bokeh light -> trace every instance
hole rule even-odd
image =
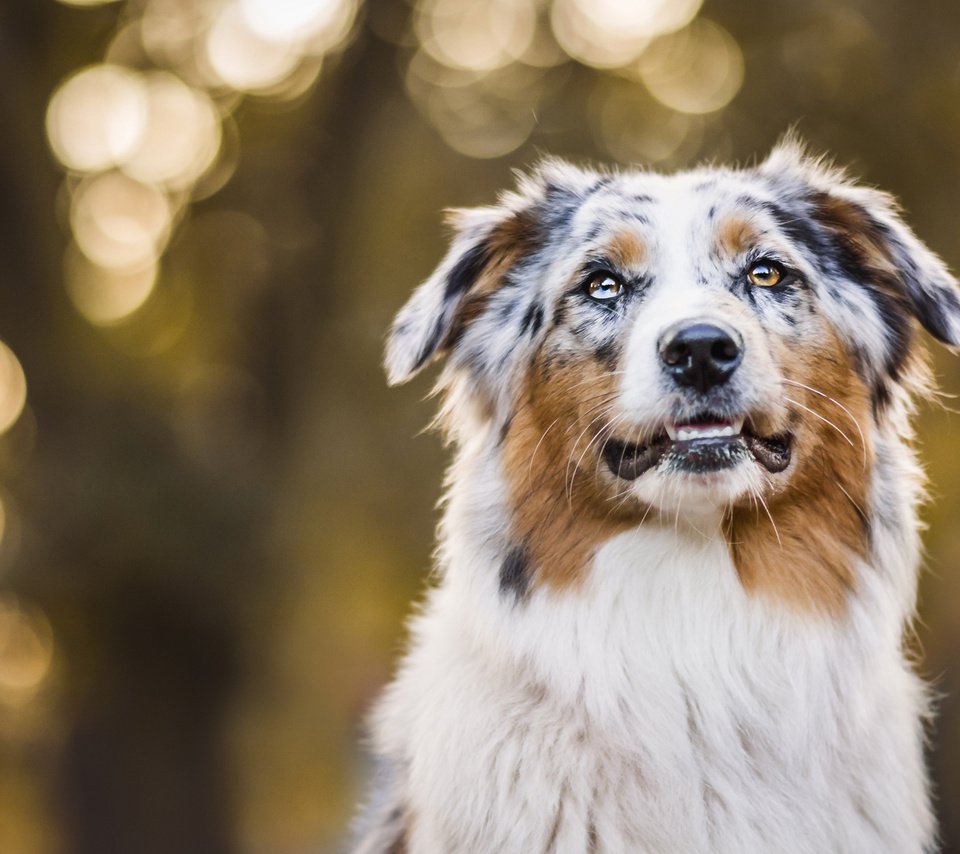
[[[190,87],[172,73],[159,71],[145,75],[142,85],[147,106],[146,117],[139,140],[121,164],[124,171],[137,181],[159,184],[171,190],[185,189],[198,180],[212,165],[220,148],[221,136],[220,118],[216,107],[206,93]]]
[[[126,319],[143,305],[150,295],[156,282],[158,270],[157,262],[152,259],[139,268],[125,269],[112,269],[91,262],[75,245],[67,251],[65,258],[65,281],[69,297],[80,314],[93,324],[101,326],[113,325]]]
[[[422,46],[434,59],[451,67],[477,71],[490,71],[504,66],[523,56],[533,42],[537,25],[537,8],[533,0],[492,0],[480,3],[469,0],[425,0],[418,5],[415,21],[417,36]]]
[[[295,43],[268,39],[252,28],[237,5],[225,5],[207,35],[205,57],[213,73],[221,84],[242,91],[254,93],[277,84],[294,71],[301,57]]]
[[[693,159],[698,152],[702,136],[698,122],[694,117],[667,109],[657,102],[646,91],[624,78],[599,89],[595,94],[590,106],[597,143],[614,159],[625,164],[662,164],[668,166]]]
[[[54,639],[50,624],[43,612],[36,608],[28,606],[11,596],[4,596],[0,601],[0,700],[13,705],[18,705],[31,699],[41,686],[51,667],[54,651]]]
[[[144,50],[150,59],[160,67],[175,68],[183,76],[193,82],[201,76],[197,67],[198,46],[208,29],[220,4],[195,0],[149,0],[144,7],[138,23]]]
[[[23,411],[26,402],[27,386],[24,372],[17,357],[6,344],[0,341],[0,434],[9,430],[18,419]]]
[[[526,141],[536,124],[535,106],[544,87],[545,71],[522,66],[500,74],[478,74],[437,64],[427,53],[419,52],[411,62],[406,76],[407,89],[414,101],[453,149],[474,158],[492,158],[502,156],[516,149]]]
[[[77,245],[90,260],[104,267],[122,270],[141,268],[155,261],[164,247],[171,229],[173,212],[168,198],[154,186],[140,183],[119,172],[109,172],[84,180],[75,191],[72,200],[70,219]]]
[[[551,20],[556,39],[570,55],[588,65],[600,68],[613,68],[625,65],[639,56],[654,37],[680,29],[693,20],[702,4],[702,0],[555,0],[552,7]]]
[[[286,102],[304,95],[317,83],[326,53],[342,48],[353,29],[359,0],[144,0],[120,26],[106,53],[113,61],[91,66],[69,77],[53,94],[47,108],[47,134],[52,151],[66,169],[81,173],[82,179],[72,188],[69,220],[76,248],[69,251],[64,266],[68,294],[81,315],[95,325],[113,325],[133,315],[157,286],[158,266],[183,206],[219,191],[232,175],[238,160],[236,134],[224,136],[233,126],[229,115],[246,93]]]
[[[740,48],[731,35],[716,23],[700,17],[684,30],[661,38],[652,43],[639,59],[639,74],[651,94],[667,107],[682,113],[701,114],[714,112],[728,105],[740,89],[744,75],[744,62]]]
[[[328,50],[344,37],[355,15],[355,5],[353,0],[238,0],[240,12],[250,31],[267,40],[280,43],[309,45],[311,50]]]
[[[60,161],[70,169],[88,171],[106,169],[124,161],[140,141],[147,118],[147,100],[140,77],[136,72],[118,66],[103,64],[84,69],[71,77],[53,94],[47,113],[47,131],[51,146]]]
[[[110,3],[118,2],[118,0],[59,0],[63,5],[83,7],[86,6],[91,6],[106,5]]]

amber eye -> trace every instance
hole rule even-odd
[[[748,273],[748,277],[751,283],[758,287],[770,288],[779,284],[784,277],[784,272],[782,267],[774,262],[768,261],[759,261],[750,266]]]
[[[611,274],[606,272],[601,272],[593,276],[587,284],[587,294],[594,299],[601,301],[611,301],[621,296],[623,289],[623,284]]]

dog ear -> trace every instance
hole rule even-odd
[[[888,283],[898,290],[911,312],[928,332],[946,345],[960,346],[960,288],[956,279],[943,261],[920,240],[903,220],[897,203],[892,196],[874,189],[860,186],[841,185],[833,188],[819,203],[821,221],[837,234],[841,243],[861,265],[864,275],[880,283]]]
[[[812,190],[805,194],[815,220],[826,229],[845,269],[874,290],[881,291],[911,314],[938,340],[952,346],[960,346],[960,287],[945,263],[920,240],[903,220],[896,200],[887,193],[852,183],[843,171],[805,154],[797,140],[789,139],[773,152],[762,168],[772,175],[801,177]]]
[[[530,207],[520,205],[516,196],[499,206],[448,211],[448,219],[455,232],[451,247],[437,269],[415,292],[396,317],[387,340],[385,366],[389,383],[395,385],[405,382],[431,361],[447,353],[454,345],[471,319],[479,313],[487,299],[501,284],[516,260],[530,249],[537,236],[537,227]]]

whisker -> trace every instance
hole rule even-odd
[[[627,418],[627,416],[621,413],[608,423],[607,428],[607,432],[611,435],[615,433],[620,424],[622,424]],[[602,454],[598,454],[595,465],[594,476],[595,479],[599,477],[599,468],[603,458]]]
[[[864,466],[866,466],[867,458],[867,447],[865,437],[859,421],[849,409],[843,404],[831,396],[818,389],[797,381],[784,378],[783,382],[799,387],[803,388],[831,402],[845,413],[853,424],[858,432],[864,456]]]
[[[542,433],[531,455],[529,463],[527,476],[528,486],[532,481],[532,470],[535,457],[550,430],[560,421],[561,416],[558,416]]]
[[[572,492],[573,480],[577,471],[579,471],[580,465],[591,448],[609,428],[609,421],[600,428],[588,442],[583,452],[578,459],[574,467],[574,473],[572,478],[571,476],[571,490]]]
[[[804,410],[831,427],[852,447],[857,447],[845,432],[834,423],[814,410],[788,397],[784,397],[786,401]]]
[[[865,512],[838,480],[834,479],[835,485],[840,489],[865,521],[868,518]]]
[[[774,530],[779,546],[782,550],[783,546],[779,531],[767,504],[763,497],[758,490],[754,492],[757,499],[762,506],[768,517]]]
[[[573,444],[570,456],[567,463],[567,467],[564,476],[564,483],[570,509],[572,510],[572,492],[577,470],[577,467],[592,444],[593,440],[589,441],[586,448],[580,458],[574,466],[571,474],[571,465],[573,462],[573,455],[579,446],[580,441],[596,422],[604,418],[605,413],[601,413],[590,420],[587,425],[579,434]],[[605,428],[601,428],[601,432]]]

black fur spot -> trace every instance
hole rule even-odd
[[[918,318],[924,327],[940,340],[948,343],[952,343],[951,327],[947,317],[960,315],[960,300],[954,292],[945,288],[940,288],[937,293],[936,299],[917,299],[913,301],[914,309]]]
[[[564,325],[567,319],[568,307],[568,300],[565,299],[559,303],[554,311],[553,318],[556,325],[560,326]]]
[[[559,185],[549,184],[546,188],[546,199],[540,206],[540,219],[545,225],[547,230],[562,238],[557,232],[565,232],[582,204],[583,200],[580,196]]]
[[[522,320],[520,334],[526,334],[529,332],[530,336],[535,336],[542,326],[544,318],[544,312],[543,308],[540,304],[534,303],[529,307]]]
[[[489,248],[486,243],[482,242],[470,248],[455,264],[448,277],[445,290],[445,300],[455,297],[467,291],[475,283],[490,259]]]
[[[613,179],[609,176],[605,176],[599,179],[586,191],[586,197],[591,196],[602,189],[610,185]]]
[[[499,580],[499,588],[502,595],[514,594],[516,601],[524,599],[528,591],[530,583],[530,575],[529,556],[525,546],[516,546],[509,551],[501,566]]]
[[[842,234],[824,227],[815,219],[816,207],[812,215],[806,210],[789,210],[774,203],[763,203],[765,210],[773,216],[781,230],[807,251],[810,261],[827,274],[838,274],[851,283],[864,288],[869,295],[888,331],[888,356],[883,369],[896,381],[911,344],[912,334],[910,315],[901,281],[894,281],[866,265],[861,254]],[[886,390],[877,390],[882,397]],[[842,294],[834,294],[835,298],[842,298]]]
[[[609,340],[597,347],[594,351],[594,356],[607,367],[611,370],[615,370],[619,353],[616,340]]]
[[[508,435],[513,422],[514,415],[512,413],[504,422],[501,426],[499,431],[497,444],[499,446],[504,443]]]

